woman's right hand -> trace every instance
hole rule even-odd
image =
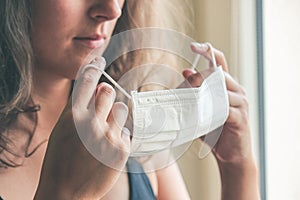
[[[115,97],[115,92],[113,88],[107,84],[103,83],[96,87],[101,74],[100,70],[89,67],[83,69],[77,80],[74,88],[72,102],[70,101],[63,112],[51,134],[43,165],[42,171],[35,199],[99,199],[105,195],[112,187],[118,178],[128,159],[130,148],[130,140],[128,130],[123,128],[127,118],[128,110],[125,104],[119,103],[114,103]]]

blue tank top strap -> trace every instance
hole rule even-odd
[[[135,159],[131,158],[129,158],[127,162],[128,177],[129,181],[130,195],[130,200],[156,200],[156,198],[153,191],[149,180],[142,167]]]

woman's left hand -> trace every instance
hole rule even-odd
[[[248,103],[245,91],[242,86],[231,77],[228,73],[228,66],[224,54],[217,49],[213,49],[216,59],[217,65],[222,67],[224,71],[230,106],[229,111],[229,115],[227,120],[223,128],[222,133],[217,144],[213,149],[219,164],[226,163],[234,163],[238,164],[247,160],[252,157],[251,145],[250,138],[250,131],[248,115]],[[212,72],[212,68],[207,70],[199,72],[194,72],[188,69],[183,71],[184,76],[188,82],[192,87],[199,87],[205,78],[202,77],[206,77]],[[192,49],[195,53],[200,54],[205,57],[211,61],[211,52],[209,46],[206,44],[192,43]]]
[[[249,178],[254,177],[253,174],[257,175],[256,165],[253,156],[251,145],[251,140],[248,113],[248,103],[245,91],[241,85],[228,74],[228,66],[224,54],[217,49],[213,49],[218,67],[221,65],[224,71],[225,75],[228,94],[230,107],[229,110],[229,115],[226,122],[223,127],[222,133],[217,143],[213,148],[213,152],[219,165],[222,180],[223,190],[223,198],[227,199],[224,195],[225,191],[224,190],[227,186],[227,192],[232,192],[228,188],[228,184],[243,186],[243,182],[247,181],[250,186],[251,184]],[[201,73],[190,70],[184,70],[183,75],[192,87],[199,87],[203,81],[203,77],[208,76],[212,70],[208,69]],[[194,52],[203,56],[212,61],[211,55],[211,51],[208,44],[193,43],[191,47]],[[256,195],[258,194],[257,189],[257,180],[252,179],[253,186],[253,190],[249,189],[249,193],[256,190]],[[250,194],[245,194],[245,192],[240,197],[248,197],[243,199],[256,199]],[[238,198],[237,192],[236,187],[235,192],[236,197]],[[210,64],[212,67],[212,62]]]
[[[203,56],[210,60],[210,65],[212,66],[212,61],[211,50],[213,50],[216,59],[216,63],[219,67],[221,65],[224,70],[229,101],[230,108],[229,109],[229,115],[223,127],[221,136],[216,144],[212,149],[218,163],[220,171],[222,183],[222,199],[248,199],[250,200],[259,199],[258,180],[258,175],[256,165],[252,154],[250,130],[248,112],[248,103],[245,91],[241,85],[228,74],[228,66],[224,54],[216,49],[210,49],[210,45],[206,44],[193,43],[191,47],[194,52]],[[199,72],[195,72],[191,70],[184,70],[183,75],[186,79],[185,84],[194,87],[199,87],[203,81],[205,77],[212,73],[212,67],[210,69]],[[184,88],[184,84],[180,86]]]

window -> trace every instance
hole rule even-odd
[[[300,117],[300,67],[299,63],[300,45],[300,28],[299,24],[300,14],[300,0],[265,0],[263,3],[263,18],[264,58],[265,110],[265,127],[266,167],[266,195],[268,200],[283,200],[281,199],[295,200],[300,198],[300,159],[298,159],[300,152],[300,133],[299,129]]]
[[[248,1],[230,0],[223,1],[199,0],[194,0],[196,9],[196,19],[199,41],[209,41],[224,52],[229,64],[231,73],[246,88],[250,109],[250,121],[254,153],[260,170],[260,184],[262,200],[295,200],[300,198],[300,159],[296,159],[300,156],[300,133],[298,126],[300,122],[300,22],[300,0],[252,0]],[[197,194],[197,191],[203,195],[204,191],[200,191],[201,187],[195,186],[191,192],[193,199],[219,199],[210,195],[206,198]],[[217,184],[215,180],[208,188],[215,188]],[[191,175],[186,177],[197,177],[191,169]],[[201,166],[201,170],[206,168]],[[208,180],[212,180],[209,176]]]

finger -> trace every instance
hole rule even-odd
[[[212,53],[210,48],[209,47],[208,43],[193,43],[191,44],[191,48],[195,54],[196,53],[197,53],[203,56],[209,60],[210,62],[210,66],[214,66],[212,64]],[[228,65],[224,54],[220,51],[214,48],[211,50],[213,50],[216,60],[216,62],[218,66],[221,65],[224,71],[228,72]]]
[[[124,103],[118,102],[113,105],[108,117],[107,122],[109,126],[112,130],[113,131],[121,133],[122,130],[124,126],[127,119],[128,113],[128,108]]]
[[[242,109],[235,107],[230,107],[229,110],[229,115],[227,119],[226,123],[231,125],[231,126],[236,128],[240,128],[246,125],[247,125],[248,121],[248,113],[247,109]]]
[[[185,79],[186,80],[177,87],[178,88],[189,88],[193,87],[189,82],[187,79],[188,79],[188,77],[196,73],[197,73],[197,72],[191,69],[185,69],[182,73]]]
[[[101,83],[97,88],[97,90],[95,100],[95,111],[98,118],[99,119],[105,121],[106,121],[111,110],[115,99],[116,95],[115,91],[112,86],[106,83]]]
[[[186,80],[188,84],[192,87],[199,87],[202,83],[204,81],[205,77],[203,77],[198,71],[197,73],[193,74],[188,77],[187,78]]]
[[[203,70],[199,72],[195,72],[194,70],[189,69],[185,69],[182,73],[186,80],[180,85],[176,88],[186,88],[195,87],[199,87],[203,82],[213,71],[212,69]]]
[[[185,69],[182,73],[185,79],[186,79],[190,76],[196,73],[197,73],[197,72],[191,69]]]
[[[78,72],[78,76],[74,86],[72,97],[73,106],[79,107],[83,109],[87,109],[89,104],[91,100],[94,95],[94,92],[101,76],[102,75],[101,70],[104,70],[106,64],[104,59],[101,59],[101,62],[99,62],[99,65],[92,67],[94,66],[88,65],[86,66]]]
[[[219,66],[221,65],[223,70],[226,72],[228,72],[229,71],[227,61],[225,56],[223,52],[219,51],[218,49],[214,49],[215,56],[218,67]]]
[[[204,56],[209,60],[211,59],[211,55],[208,54],[209,50],[209,46],[203,43],[200,43],[194,42],[192,43],[191,44],[191,48],[193,52]]]
[[[229,109],[229,113],[226,123],[235,124],[239,124],[240,122],[240,117],[241,117],[240,113],[239,108],[231,107]]]
[[[230,91],[237,92],[241,94],[244,94],[245,96],[246,93],[244,89],[237,81],[233,79],[231,75],[225,72],[224,75],[225,73],[226,85],[228,90]]]
[[[244,107],[247,103],[247,101],[245,97],[237,93],[230,91],[228,91],[228,94],[230,106],[239,108],[240,107]]]

